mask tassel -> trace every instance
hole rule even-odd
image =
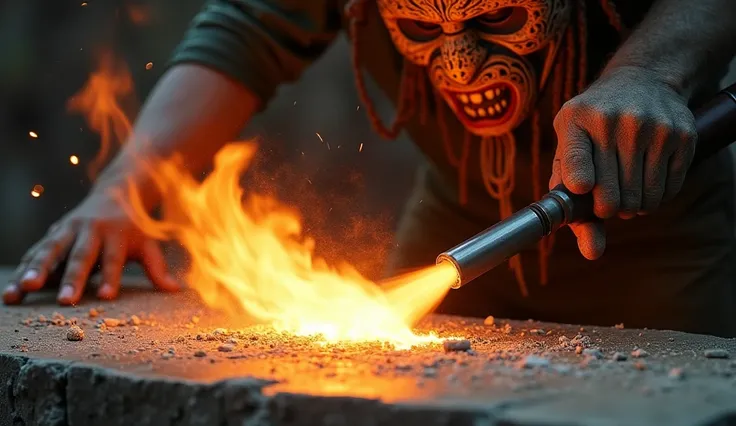
[[[516,141],[514,134],[510,132],[500,136],[487,137],[481,138],[480,159],[481,171],[484,185],[488,193],[499,202],[499,210],[501,219],[505,219],[511,216],[514,210],[511,198],[515,184]],[[509,261],[509,265],[513,272],[523,297],[528,297],[528,289],[524,275],[521,255],[515,255]]]

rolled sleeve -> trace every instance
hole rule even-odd
[[[260,99],[261,109],[265,107],[274,94],[280,84],[295,81],[307,67],[324,53],[341,29],[341,18],[337,0],[209,0],[192,22],[183,40],[175,50],[168,66],[186,63],[195,63],[218,71],[243,84]]]

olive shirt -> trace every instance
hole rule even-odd
[[[579,254],[574,238],[568,229],[559,230],[549,265],[549,284],[540,286],[537,249],[531,248],[522,255],[530,296],[522,297],[510,268],[501,266],[459,290],[451,291],[438,311],[455,314],[544,320],[571,323],[660,328],[736,336],[736,262],[734,212],[734,187],[731,156],[724,152],[690,173],[680,196],[652,215],[627,221],[615,219],[607,223],[608,243],[605,255],[597,261],[587,261]],[[174,54],[171,64],[198,63],[219,71],[242,83],[260,98],[264,109],[280,84],[297,80],[304,69],[317,59],[346,26],[345,0],[211,0],[194,20],[187,35]],[[432,264],[436,255],[498,221],[498,204],[484,191],[477,156],[479,141],[473,143],[468,174],[468,203],[462,207],[458,201],[457,170],[449,164],[435,119],[422,124],[416,118],[409,123],[406,130],[425,155],[415,190],[407,205],[397,233],[398,250],[391,259],[392,271]],[[396,103],[402,59],[393,44],[372,1],[362,39],[366,42],[361,52],[365,70],[392,101]],[[594,77],[619,42],[600,7],[588,7],[590,78]],[[524,123],[516,130],[517,146],[516,188],[512,200],[517,209],[533,201],[528,123]],[[545,131],[542,145],[541,176],[549,177],[556,142],[551,123],[552,114],[544,114],[541,125]],[[652,1],[621,1],[616,2],[625,24],[632,26],[641,20]],[[449,127],[458,151],[463,137],[462,125],[448,112]],[[550,108],[549,96],[542,96],[538,108]]]

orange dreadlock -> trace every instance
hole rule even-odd
[[[359,96],[367,111],[367,115],[378,134],[385,139],[395,139],[419,107],[421,123],[426,121],[428,103],[426,74],[423,69],[404,59],[402,68],[396,117],[389,126],[384,125],[367,93],[360,62],[361,30],[366,20],[366,8],[371,0],[350,0],[346,8],[350,24],[349,30],[353,46],[352,53],[352,64]],[[565,48],[559,51],[551,78],[552,92],[552,115],[557,114],[563,103],[584,90],[588,82],[587,43],[587,17],[586,0],[574,0],[576,25],[570,25],[563,36],[555,42],[564,44]],[[481,138],[480,163],[484,184],[489,195],[498,200],[501,218],[506,218],[514,212],[510,197],[515,185],[515,166],[516,142],[513,132],[501,136]],[[446,121],[446,105],[435,89],[433,99],[437,114],[437,120],[446,154],[451,165],[458,168],[459,202],[463,205],[467,203],[467,169],[473,135],[465,130],[460,156],[456,156]],[[531,144],[533,192],[535,199],[542,198],[544,184],[540,175],[541,123],[540,111],[534,110],[531,119],[532,139]],[[599,0],[600,6],[607,17],[610,25],[621,35],[626,30],[613,0]],[[553,244],[552,235],[539,243],[540,281],[543,285],[547,283],[548,260]],[[528,295],[520,255],[516,255],[509,262],[524,296]]]

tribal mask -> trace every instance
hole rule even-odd
[[[426,68],[432,83],[467,129],[478,136],[499,136],[516,128],[526,117],[534,104],[539,88],[543,87],[550,73],[562,36],[568,23],[570,7],[567,0],[377,0],[380,12],[397,48],[409,61]]]

